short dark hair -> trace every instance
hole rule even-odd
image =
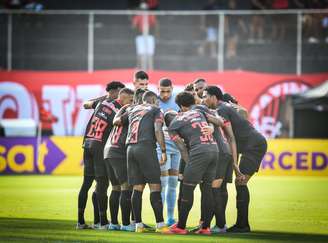
[[[142,99],[142,101],[145,102],[149,103],[151,98],[158,98],[157,94],[152,91],[147,91],[143,94]]]
[[[164,121],[166,126],[169,127],[173,119],[176,117],[177,113],[177,112],[173,110],[169,110],[165,112],[164,117]]]
[[[134,104],[140,104],[142,103],[142,99],[143,95],[147,90],[140,88],[139,88],[134,92],[134,96],[133,101],[134,99]]]
[[[129,95],[133,95],[134,93],[135,92],[131,89],[126,87],[124,88],[122,88],[119,93],[119,94],[124,93]]]
[[[215,86],[209,86],[205,88],[205,91],[207,91],[208,95],[213,96],[217,96],[215,97],[219,100],[222,100],[223,99],[223,95],[221,89],[219,87]]]
[[[184,91],[186,91],[190,92],[194,91],[193,83],[190,83],[185,86]]]
[[[202,82],[205,82],[206,84],[206,80],[202,78],[198,78],[192,83],[195,84]]]
[[[148,74],[144,71],[140,70],[142,71],[137,71],[134,76],[135,76],[135,79],[140,79],[144,80],[144,79],[148,80],[149,78]]]
[[[125,86],[124,84],[119,81],[113,81],[109,82],[106,86],[106,91],[109,92],[110,90],[114,90],[124,88]]]
[[[189,107],[195,104],[195,99],[193,95],[189,92],[185,91],[178,93],[175,100],[176,104],[180,107],[182,106]]]
[[[171,87],[172,85],[172,81],[170,79],[166,78],[162,78],[161,80],[160,78],[159,85],[159,86],[166,87]]]
[[[223,98],[222,99],[223,101],[228,103],[231,102],[235,104],[238,104],[238,102],[233,96],[228,93],[224,93],[226,94],[223,94]]]

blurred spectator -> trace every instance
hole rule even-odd
[[[47,110],[43,107],[41,107],[40,110],[40,114],[41,132],[42,136],[52,136],[53,134],[53,132],[52,125],[58,121],[58,118],[53,115],[52,114],[52,113]]]
[[[128,0],[128,9],[130,9],[134,10],[139,8],[140,6],[140,4],[145,3],[147,4],[149,10],[158,10],[159,8],[159,0]]]
[[[237,50],[239,39],[246,36],[248,32],[247,27],[243,19],[244,17],[245,16],[233,15],[227,15],[225,19],[225,28],[227,36],[227,43],[226,58],[228,59],[235,58],[237,55]],[[228,10],[236,10],[237,6],[237,1],[235,0],[229,0],[228,3]]]
[[[21,9],[23,6],[23,1],[21,0],[5,0],[5,7],[8,9]]]
[[[286,28],[288,21],[288,15],[284,14],[280,14],[278,15],[273,15],[271,19],[272,19],[272,21],[271,28],[272,26],[271,39],[273,41],[284,41],[286,32]],[[274,10],[285,10],[289,8],[289,0],[272,0],[271,3],[271,8]]]
[[[325,43],[327,43],[328,45],[328,14],[325,14],[322,19],[322,27],[323,31],[322,31]]]
[[[132,18],[132,27],[136,29],[138,33],[135,40],[136,45],[137,59],[137,67],[148,70],[153,68],[153,58],[155,51],[155,37],[151,34],[151,30],[157,28],[157,21],[155,16],[144,12],[144,14],[137,15]],[[146,11],[148,8],[147,4],[143,1],[140,5],[140,10]]]
[[[38,2],[39,1],[33,0],[27,0],[24,6],[25,9],[28,10],[32,10],[38,12],[42,10],[43,10],[44,7],[43,4]]]
[[[140,0],[128,0],[128,4],[127,2],[128,6],[128,9],[130,9],[134,10],[139,8],[140,4]]]
[[[251,19],[250,31],[249,42],[252,43],[258,42],[259,43],[263,43],[264,41],[264,33],[265,17],[262,15],[253,15]],[[270,4],[268,0],[252,0],[252,9],[255,10],[264,10],[269,8],[270,6]]]
[[[158,10],[159,8],[159,0],[147,0],[148,9],[151,10]]]
[[[305,9],[306,5],[306,1],[308,0],[295,0],[291,1],[291,2],[289,6],[291,9]]]
[[[320,41],[320,37],[322,29],[323,31],[322,18],[323,18],[322,14],[305,14],[303,17],[303,25],[304,35],[305,39],[307,39],[308,43],[315,44],[319,43]],[[322,9],[327,8],[327,1],[323,0],[313,0],[311,1],[307,1],[305,5],[306,8],[311,9]]]
[[[202,15],[201,18],[201,29],[205,31],[206,33],[206,39],[201,45],[198,49],[198,51],[200,55],[204,55],[205,54],[207,49],[208,49],[210,56],[210,57],[215,58],[217,57],[217,49],[218,27],[218,15],[214,14],[215,15],[209,14],[207,15]],[[215,0],[209,0],[207,4],[204,6],[203,10],[210,11],[217,10],[217,4]]]

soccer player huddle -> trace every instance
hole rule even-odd
[[[232,95],[222,93],[221,89],[215,86],[208,86],[205,79],[197,79],[186,86],[184,91],[174,95],[172,81],[167,78],[159,79],[158,94],[148,90],[148,74],[142,70],[134,74],[134,90],[128,89],[122,82],[112,81],[106,87],[107,95],[85,102],[84,109],[95,109],[87,125],[83,142],[84,176],[78,199],[78,218],[77,229],[98,229],[143,232],[151,230],[165,234],[188,234],[186,227],[188,216],[193,204],[195,187],[199,185],[201,193],[201,216],[199,225],[192,232],[206,235],[229,232],[236,233],[250,232],[248,213],[250,197],[247,184],[254,173],[258,171],[263,157],[267,149],[266,139],[256,131],[247,119],[247,112]],[[235,175],[237,218],[235,225],[227,227],[225,214],[228,198],[227,183],[232,183],[233,170]],[[150,190],[150,200],[156,221],[155,229],[142,222],[142,194],[147,183]],[[84,215],[88,192],[94,180],[97,186],[92,195],[94,214],[94,223],[91,227],[85,223]],[[167,204],[167,221],[163,216],[163,202]],[[177,200],[178,221],[173,217]],[[108,200],[107,192],[110,181],[111,193]],[[118,221],[119,207],[121,211],[121,226]],[[107,217],[108,204],[111,217],[110,222]],[[178,197],[176,197],[176,189],[180,181]],[[216,222],[211,228],[211,222],[214,217]]]

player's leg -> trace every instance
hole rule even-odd
[[[167,227],[164,222],[163,213],[163,206],[161,194],[161,184],[160,177],[161,173],[158,159],[157,155],[156,150],[147,150],[144,145],[137,151],[137,155],[138,163],[141,169],[141,174],[142,172],[145,182],[149,184],[150,194],[150,200],[153,211],[155,216],[156,222],[156,232],[164,233],[168,233],[170,231]]]
[[[223,200],[221,192],[221,188],[223,180],[222,178],[217,178],[219,179],[215,179],[212,183],[212,193],[214,202],[213,211],[214,214],[216,219],[216,225],[211,230],[212,233],[218,233],[220,232],[219,229],[224,229],[225,224],[224,219],[224,215],[222,214],[223,208]]]
[[[200,202],[200,216],[199,225],[197,226],[193,229],[192,228],[192,232],[195,232],[201,228],[202,228],[202,225],[204,220],[204,216],[206,209],[205,202],[206,198],[204,196],[205,185],[202,182],[201,184],[200,182],[199,187],[201,193]]]
[[[89,228],[85,223],[84,214],[87,201],[88,193],[89,190],[94,180],[94,170],[93,163],[90,152],[88,149],[84,149],[83,153],[84,167],[84,173],[83,182],[80,189],[78,197],[78,223],[76,227],[78,229],[82,229]]]
[[[237,220],[236,224],[227,230],[228,232],[241,233],[250,231],[250,228],[248,218],[248,213],[250,198],[250,196],[247,184],[253,174],[257,172],[260,166],[262,160],[267,149],[267,144],[264,138],[259,137],[254,143],[249,142],[249,149],[244,152],[241,157],[239,166],[240,170],[245,176],[245,180],[236,180],[235,183],[237,196],[236,194]]]
[[[156,232],[163,233],[170,233],[170,231],[169,229],[164,222],[163,211],[163,205],[160,193],[160,185],[159,183],[155,183],[153,184],[149,184],[150,194],[150,198],[151,206],[152,206],[156,221]]]
[[[203,220],[202,227],[203,228],[198,231],[195,233],[202,234],[211,234],[210,228],[210,224],[212,217],[215,203],[212,186],[219,186],[219,184],[213,183],[214,180],[216,175],[216,171],[218,156],[218,152],[214,152],[212,153],[207,154],[206,158],[205,158],[208,164],[203,174],[202,181],[202,192],[204,199],[203,203],[204,205]],[[206,164],[206,161],[202,161],[203,164]]]
[[[98,203],[96,191],[94,190],[92,194],[92,200],[94,215],[94,219],[93,228],[98,228],[99,225],[100,227],[100,225],[99,208]]]
[[[111,222],[109,228],[111,230],[119,230],[120,226],[118,222],[118,218],[119,204],[121,193],[121,189],[120,184],[114,172],[112,165],[113,164],[109,161],[114,159],[108,159],[110,160],[106,160],[106,163],[107,175],[111,183],[112,187],[111,193],[109,199],[109,206],[111,217]]]
[[[128,183],[133,186],[133,190],[131,198],[131,204],[134,218],[136,225],[136,232],[144,232],[145,230],[144,226],[142,222],[142,196],[145,185],[145,180],[142,173],[137,160],[136,157],[136,152],[141,148],[137,145],[129,145],[127,149],[127,165]]]
[[[142,214],[142,196],[145,185],[146,184],[138,184],[133,186],[133,190],[131,200],[132,206],[132,210],[133,210],[136,223],[136,232],[143,232],[144,230],[144,226],[143,226],[141,214]]]
[[[214,212],[216,220],[216,225],[211,229],[212,233],[222,233],[226,232],[227,227],[226,226],[225,214],[225,210],[227,202],[227,194],[224,193],[224,189],[226,192],[226,184],[224,185],[225,176],[226,176],[230,166],[231,166],[231,156],[228,154],[221,153],[217,162],[216,179],[212,182],[214,200],[215,202]]]
[[[102,228],[106,229],[108,224],[107,211],[107,202],[108,198],[107,195],[107,191],[109,184],[109,182],[107,176],[96,176],[96,195],[98,203],[100,220],[100,224]]]
[[[166,196],[167,208],[167,217],[168,217],[167,221],[167,225],[172,225],[175,223],[174,216],[174,212],[176,201],[176,190],[178,183],[179,166],[180,160],[180,153],[172,153],[170,157],[171,157],[171,169],[169,169],[169,175],[167,192]]]
[[[114,175],[120,186],[121,192],[119,200],[121,211],[122,225],[120,229],[126,231],[135,231],[135,226],[130,224],[131,205],[132,187],[128,185],[127,170],[127,161],[126,157],[122,157],[118,158],[114,158],[109,160],[110,163],[114,173]],[[113,183],[112,181],[112,184],[116,184],[115,182]]]
[[[101,146],[94,148],[93,154],[94,162],[95,175],[96,185],[96,195],[98,203],[101,229],[107,229],[108,227],[108,222],[107,213],[108,203],[107,190],[109,185],[109,181],[106,168],[106,163],[103,157],[103,148],[104,147]]]
[[[89,190],[94,180],[94,176],[84,176],[83,179],[83,183],[82,183],[78,197],[78,228],[86,228],[82,225],[86,225],[85,224],[84,214],[87,201],[88,193]],[[82,227],[79,227],[80,226]]]
[[[118,222],[118,215],[119,207],[120,203],[121,189],[120,185],[112,185],[112,190],[109,199],[109,203],[111,218],[111,224],[110,229],[116,230],[120,229],[120,226]]]
[[[224,179],[218,191],[221,195],[220,194],[221,204],[221,211],[217,212],[215,212],[215,218],[216,222],[214,227],[211,228],[211,232],[214,233],[225,233],[227,229],[226,222],[226,208],[228,199],[227,184],[227,183]],[[217,204],[217,199],[216,202]]]
[[[120,185],[121,192],[120,197],[120,205],[121,211],[122,225],[121,230],[128,231],[135,231],[135,225],[130,224],[131,204],[132,190],[132,186],[128,185],[127,166],[127,158],[125,157],[120,157],[122,158],[117,158],[114,160],[112,160],[112,166],[115,176],[117,179]]]
[[[181,158],[180,161],[179,170],[178,179],[180,183],[179,184],[178,198],[177,202],[178,206],[178,211],[179,213],[181,203],[182,193],[183,177],[183,175],[186,164]]]
[[[168,185],[169,175],[168,169],[169,169],[171,161],[169,160],[171,159],[169,154],[167,154],[167,160],[165,164],[160,167],[161,171],[161,178],[160,176],[161,184],[161,195],[163,204],[165,203],[166,199],[166,193]],[[157,151],[158,160],[161,159],[161,152],[162,151],[158,150]]]
[[[196,186],[203,178],[208,166],[212,161],[208,159],[211,153],[207,154],[201,154],[191,155],[189,163],[186,166],[184,170],[182,190],[182,195],[179,210],[179,219],[177,225],[170,230],[174,233],[181,234],[186,234],[187,232],[185,229],[188,216],[191,209],[193,205],[194,197],[194,190]],[[215,155],[216,157],[216,152]]]
[[[135,227],[130,224],[131,204],[132,190],[131,186],[129,186],[127,182],[125,182],[121,184],[121,190],[120,205],[121,211],[122,225],[121,230],[128,231],[134,231],[135,229]]]
[[[180,207],[178,216],[178,220],[177,227],[172,229],[174,233],[178,233],[180,232],[175,232],[176,228],[180,230],[182,234],[186,234],[188,232],[184,229],[186,228],[186,224],[189,213],[193,205],[194,195],[194,190],[197,184],[192,183],[188,183],[184,181],[182,184],[181,191],[182,196],[181,197]]]

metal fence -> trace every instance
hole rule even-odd
[[[91,72],[98,70],[137,67],[147,69],[190,71],[200,70],[207,71],[219,71],[240,69],[264,72],[285,73],[307,73],[328,71],[328,11],[322,10],[315,10],[255,11],[159,11],[151,12],[129,11],[48,11],[37,12],[15,11],[8,11],[2,10],[0,14],[0,68],[7,70],[87,70]]]

